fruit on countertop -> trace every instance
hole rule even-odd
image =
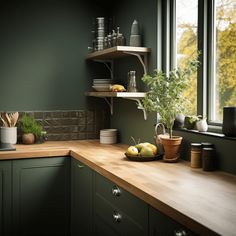
[[[151,148],[147,146],[143,146],[141,149],[140,154],[140,156],[154,156],[154,154]]]
[[[138,149],[134,146],[130,146],[127,150],[127,154],[132,155],[138,155]]]
[[[134,146],[129,146],[126,152],[126,154],[133,156],[148,157],[156,156],[158,154],[158,150],[156,146],[150,143],[146,142],[142,143],[140,143]]]
[[[126,91],[125,87],[123,85],[115,84],[111,86],[110,89],[111,91],[116,92],[121,92]]]

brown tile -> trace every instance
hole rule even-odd
[[[86,135],[86,133],[79,133],[78,135],[78,139],[81,140],[83,140],[87,138]]]

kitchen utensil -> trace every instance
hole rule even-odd
[[[19,112],[15,112],[11,114],[11,123],[12,127],[15,127],[19,117]]]
[[[1,118],[3,122],[3,126],[6,127],[10,127],[10,120],[8,115],[6,116],[7,113],[6,112],[2,112],[1,114]]]
[[[0,118],[3,124],[3,127],[7,127],[7,123],[3,117],[1,112],[0,117]]]
[[[11,120],[8,113],[5,112],[5,116],[8,124],[8,127],[11,127]]]

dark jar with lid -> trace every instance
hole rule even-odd
[[[210,171],[214,170],[214,163],[215,149],[211,147],[204,147],[202,150],[202,166],[204,171]]]

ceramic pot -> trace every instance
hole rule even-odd
[[[16,144],[17,142],[17,127],[1,127],[1,143],[5,143]]]
[[[223,112],[223,121],[222,132],[227,136],[236,137],[236,107],[224,107]]]
[[[174,128],[183,128],[184,127],[184,123],[185,117],[183,114],[177,114],[174,122]]]
[[[164,135],[160,135],[160,139],[162,144],[164,148],[164,155],[163,160],[166,162],[176,162],[179,160],[180,156],[180,150],[182,139],[182,137],[178,136],[174,136],[170,139],[168,136]]]
[[[208,125],[206,119],[202,119],[196,122],[196,127],[199,132],[206,132],[208,129]]]
[[[26,133],[28,134],[23,134],[22,137],[22,142],[23,144],[27,144],[27,145],[35,143],[35,135],[32,133]]]

